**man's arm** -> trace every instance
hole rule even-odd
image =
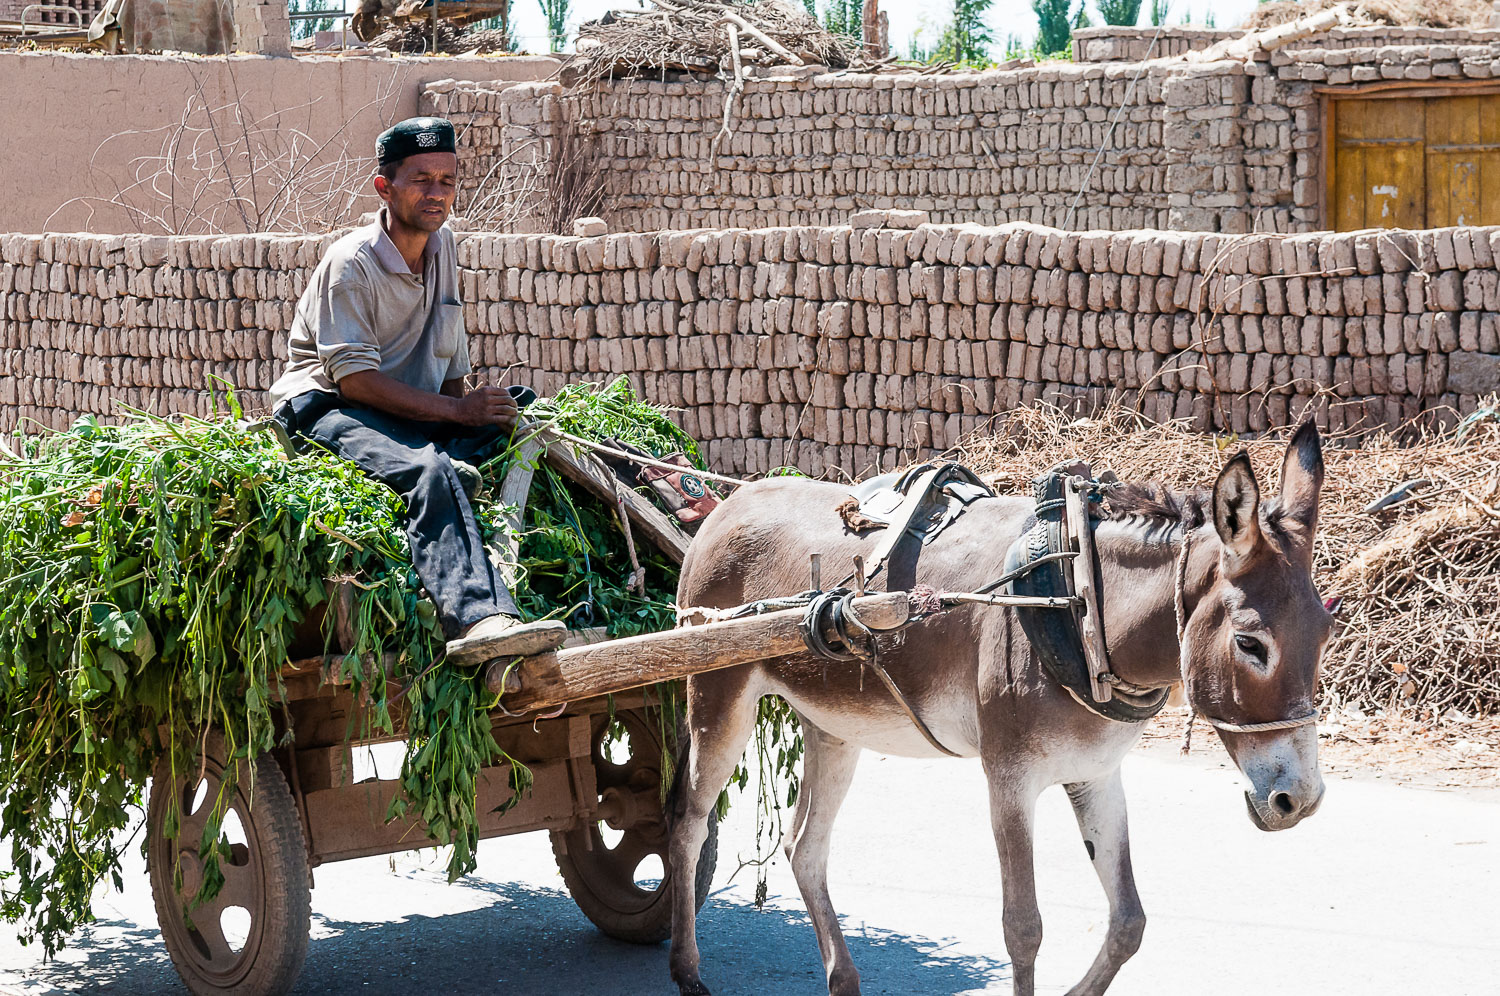
[[[451,422],[471,426],[496,425],[507,428],[514,423],[518,410],[514,400],[503,387],[484,386],[464,394],[462,379],[444,381],[440,395],[412,387],[376,370],[364,370],[348,374],[337,382],[342,395],[354,402],[407,419],[431,422]]]

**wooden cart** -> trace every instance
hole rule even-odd
[[[587,917],[609,936],[638,943],[656,943],[669,936],[672,879],[661,793],[662,730],[650,685],[663,680],[801,650],[800,609],[617,640],[582,643],[509,669],[492,666],[488,682],[506,708],[493,713],[494,735],[507,754],[531,768],[532,790],[501,815],[493,811],[509,799],[508,765],[480,771],[478,793],[481,838],[546,830],[567,888]],[[362,705],[349,688],[327,678],[329,662],[321,655],[292,660],[284,669],[286,745],[243,764],[229,804],[230,849],[219,863],[225,883],[214,901],[186,911],[205,874],[196,847],[226,774],[224,743],[210,735],[200,769],[174,779],[165,765],[156,772],[148,808],[148,870],[164,942],[184,982],[193,993],[275,993],[288,991],[300,970],[309,942],[311,869],[328,862],[431,846],[424,827],[412,820],[384,821],[387,807],[400,788],[395,779],[350,780],[352,753],[374,741],[345,739]],[[595,460],[543,439],[536,444],[550,464],[598,496],[625,503],[632,526],[680,563],[688,539],[671,518],[631,493],[621,494],[610,472]],[[861,617],[876,628],[893,628],[909,619],[905,594],[860,598]],[[699,905],[705,900],[716,860],[716,827],[711,827],[694,882]],[[503,484],[506,503],[524,501],[530,475],[522,469]],[[225,935],[223,913],[237,907],[249,915],[237,914],[245,939],[238,947]],[[181,828],[174,838],[165,833],[170,797],[181,806]],[[623,727],[624,737],[607,737],[611,715]],[[659,880],[640,877],[641,867],[659,868]],[[600,824],[621,834],[610,847]],[[323,645],[319,625],[309,635],[315,648]]]

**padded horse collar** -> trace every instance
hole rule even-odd
[[[1102,486],[1083,468],[1083,480],[1075,476],[1079,465],[1063,465],[1050,471],[1033,481],[1036,508],[1022,533],[1008,550],[1004,566],[1007,592],[1016,595],[1070,597],[1102,606],[1098,585],[1099,572],[1091,535],[1097,520],[1092,513],[1095,500]],[[1096,630],[1097,679],[1091,671],[1084,639],[1090,638],[1082,617],[1090,609],[1070,609],[1016,607],[1017,616],[1046,673],[1066,689],[1082,706],[1107,719],[1137,724],[1154,716],[1167,704],[1168,688],[1139,690],[1123,685],[1109,668],[1100,613],[1090,623]],[[1081,510],[1074,516],[1090,534],[1074,541],[1068,528],[1068,488],[1080,481]],[[1092,588],[1092,594],[1078,591],[1073,561],[1087,555],[1081,575]],[[1111,686],[1102,702],[1097,692],[1100,682]]]

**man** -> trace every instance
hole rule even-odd
[[[272,410],[294,440],[322,445],[391,487],[406,501],[408,538],[415,569],[437,606],[447,640],[447,658],[461,662],[538,653],[555,648],[567,634],[561,621],[520,622],[514,601],[490,563],[455,461],[477,461],[507,438],[519,412],[513,396],[502,387],[482,386],[466,392],[465,379],[471,370],[458,287],[455,236],[445,224],[456,198],[456,144],[453,126],[444,119],[421,117],[402,121],[378,136],[375,190],[384,203],[376,222],[348,234],[328,249],[298,303],[291,331],[287,369],[271,390]]]

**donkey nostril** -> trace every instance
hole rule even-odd
[[[1285,792],[1277,792],[1272,794],[1269,801],[1273,807],[1283,815],[1290,815],[1294,812],[1296,807],[1289,793]]]

